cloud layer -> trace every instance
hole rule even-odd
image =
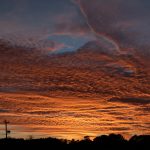
[[[147,0],[131,0],[133,1],[127,0],[128,1],[120,0],[96,0],[92,1],[88,0],[78,0],[77,2],[85,16],[86,16],[87,21],[94,32],[95,32],[100,35],[105,35],[112,38],[119,46],[123,47],[127,47],[142,48],[141,52],[145,46],[149,46],[149,39],[150,39],[149,35],[150,29],[149,25],[150,21],[149,17],[150,9],[149,11],[150,2]]]
[[[145,52],[147,54],[149,54],[149,43],[150,35],[149,37],[150,27],[149,28],[150,21],[149,17],[150,9],[149,11],[150,2],[147,0],[132,0],[132,2],[128,0],[127,1],[119,0],[96,0],[92,1],[88,0],[60,0],[62,1],[47,0],[43,2],[40,0],[20,0],[12,0],[11,2],[8,0],[1,0],[2,5],[0,7],[0,37],[11,40],[15,43],[21,43],[22,40],[15,39],[15,35],[20,37],[18,38],[23,40],[22,41],[29,40],[30,38],[34,39],[33,45],[38,43],[39,40],[43,39],[47,40],[48,36],[53,34],[57,34],[70,35],[71,37],[83,35],[90,36],[94,36],[100,39],[106,40],[108,42],[116,45],[116,48],[135,48]],[[14,36],[13,41],[9,36]]]
[[[31,133],[31,131],[46,133],[50,131],[52,135],[66,137],[66,133],[72,137],[81,137],[81,134],[94,136],[100,132],[106,135],[106,131],[123,133],[128,136],[134,133],[149,133],[149,123],[147,119],[149,116],[150,81],[149,44],[149,33],[150,29],[149,22],[149,8],[150,2],[146,0],[76,0],[0,0],[1,3],[0,8],[0,101],[0,123],[5,119],[9,119],[13,125],[25,125],[22,132]],[[50,53],[53,51],[60,51],[66,53]]]

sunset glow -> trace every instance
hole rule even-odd
[[[19,137],[27,138],[32,135],[34,137],[53,137],[71,139],[81,139],[85,136],[89,136],[93,138],[99,135],[114,133],[121,134],[128,138],[136,134],[150,134],[150,41],[150,20],[149,16],[150,12],[150,2],[146,0],[86,0],[0,0],[1,3],[0,8],[0,138],[4,138],[4,120],[9,120],[9,127],[11,131],[10,137]]]

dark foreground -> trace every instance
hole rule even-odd
[[[27,139],[29,140],[21,139],[15,139],[11,138],[7,139],[0,139],[0,149],[4,149],[10,147],[11,149],[14,148],[20,149],[25,148],[32,148],[30,147],[45,149],[81,149],[79,148],[88,149],[98,149],[102,150],[107,149],[139,149],[143,150],[145,149],[149,150],[150,148],[150,135],[146,135],[134,136],[132,137],[128,140],[124,139],[122,135],[111,134],[107,136],[105,135],[104,135],[97,137],[92,140],[87,136],[82,140],[68,140],[52,138],[33,139]]]

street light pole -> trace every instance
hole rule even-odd
[[[4,120],[5,127],[5,131],[6,139],[8,138],[8,134],[11,132],[7,129],[9,128],[7,127],[9,123],[7,120]]]

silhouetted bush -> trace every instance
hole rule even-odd
[[[10,147],[11,148],[29,148],[31,147],[45,149],[77,149],[81,148],[86,149],[97,149],[104,150],[109,148],[114,149],[139,149],[143,150],[145,149],[149,150],[150,148],[150,135],[140,135],[138,136],[136,135],[132,137],[128,140],[124,139],[124,138],[122,135],[118,134],[112,134],[108,135],[106,135],[98,136],[92,140],[89,138],[91,137],[85,136],[83,140],[74,140],[74,139],[70,141],[65,139],[48,138],[34,139],[27,139],[29,140],[21,139],[11,139],[13,138],[5,139],[0,139],[0,150],[1,148],[1,147],[6,148]]]

